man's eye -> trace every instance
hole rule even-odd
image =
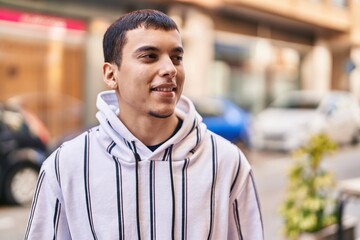
[[[183,57],[181,56],[175,56],[172,58],[174,62],[175,63],[179,64],[181,61],[182,63]]]
[[[157,55],[155,54],[146,54],[142,56],[142,58],[149,59],[156,59],[157,57]]]

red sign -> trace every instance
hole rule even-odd
[[[0,8],[0,20],[25,23],[50,27],[57,27],[64,28],[72,30],[86,30],[86,24],[79,20],[45,15],[32,13],[13,10],[6,9],[4,8]]]

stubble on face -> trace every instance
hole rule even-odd
[[[153,117],[161,119],[163,119],[171,117],[173,114],[173,112],[168,114],[161,114],[151,111],[149,111],[148,114]]]

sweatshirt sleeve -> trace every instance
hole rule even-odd
[[[56,178],[55,161],[57,154],[53,154],[44,162],[40,171],[29,215],[28,223],[25,234],[25,239],[71,239],[70,233],[67,222],[66,216],[63,205],[63,200],[60,187]]]
[[[229,218],[228,239],[234,240],[237,239],[241,240],[245,239],[258,240],[264,240],[264,233],[262,217],[260,203],[258,196],[254,179],[253,173],[244,155],[241,164],[244,169],[240,173],[244,175],[240,179],[237,186],[239,190],[234,192],[230,198],[229,211]]]

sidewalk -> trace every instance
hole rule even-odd
[[[284,198],[284,190],[286,185],[286,181],[285,171],[290,165],[289,159],[282,158],[280,159],[268,159],[251,163],[253,168],[254,173],[258,192],[261,203],[263,217],[265,237],[266,240],[286,240],[281,234],[281,224],[282,226],[281,218],[279,214],[279,208],[283,198]]]

